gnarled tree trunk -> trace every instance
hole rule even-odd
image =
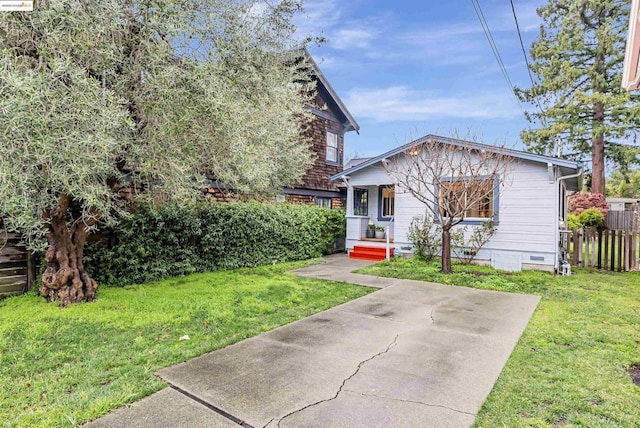
[[[50,225],[50,230],[47,234],[49,247],[45,255],[46,269],[42,277],[42,284],[39,290],[41,296],[45,297],[48,302],[59,300],[62,307],[75,302],[91,301],[95,300],[98,284],[85,272],[83,264],[83,252],[87,235],[87,228],[96,222],[93,218],[87,219],[81,218],[73,222],[70,227],[67,223],[67,213],[70,200],[69,196],[63,195],[60,199],[57,207],[49,213]]]

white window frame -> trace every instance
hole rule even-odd
[[[326,162],[336,164],[339,162],[339,152],[338,148],[339,142],[338,134],[331,131],[327,131],[326,140]]]

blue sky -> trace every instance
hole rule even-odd
[[[360,136],[353,132],[346,135],[345,158],[376,155],[428,133],[451,135],[454,129],[464,134],[470,129],[481,136],[480,141],[522,149],[519,134],[528,124],[520,107],[501,73],[470,0],[419,1],[357,0],[306,0],[306,15],[296,20],[300,34],[324,35],[329,42],[320,46],[311,46],[310,50],[325,75],[360,125]],[[508,0],[478,0],[513,84],[520,87],[531,86]],[[538,37],[540,21],[536,14],[536,8],[544,4],[544,0],[513,0],[528,55],[531,42]],[[532,108],[524,104],[524,110]]]

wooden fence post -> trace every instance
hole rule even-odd
[[[573,232],[573,261],[575,265],[576,266],[580,266],[580,256],[579,256],[581,252],[580,244],[581,246],[580,239],[580,232],[581,231],[577,230]]]
[[[618,234],[618,254],[617,267],[617,271],[620,272],[622,271],[623,263],[622,264],[623,258],[623,231],[619,230],[617,236]]]
[[[624,271],[628,273],[631,269],[631,254],[632,254],[631,250],[633,247],[631,246],[633,237],[632,238],[631,233],[626,233],[625,236],[624,262]]]
[[[598,235],[597,233],[598,238],[597,247],[597,267],[598,269],[602,269],[602,248],[603,244],[602,241],[603,231],[600,229],[598,229]]]
[[[604,263],[603,268],[606,270],[608,268],[609,242],[609,230],[604,230],[603,240],[604,242]]]

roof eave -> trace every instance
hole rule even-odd
[[[505,154],[516,158],[543,163],[549,163],[559,166],[576,170],[584,166],[582,163],[565,159],[557,158],[510,149],[467,141],[455,139],[428,134],[411,142],[384,153],[367,161],[352,167],[348,170],[331,176],[329,180],[334,181],[349,173],[353,173],[373,165],[381,161],[382,159],[389,158],[403,152],[416,145],[424,143],[430,140],[435,140],[442,143],[468,147],[473,148],[494,150],[499,149],[504,150]]]
[[[320,69],[318,65],[305,46],[304,52],[308,60],[313,66],[317,78],[332,98],[340,111],[345,117],[347,119],[347,123],[344,127],[344,131],[345,133],[353,130],[359,133],[360,126],[357,122],[326,78]]]

